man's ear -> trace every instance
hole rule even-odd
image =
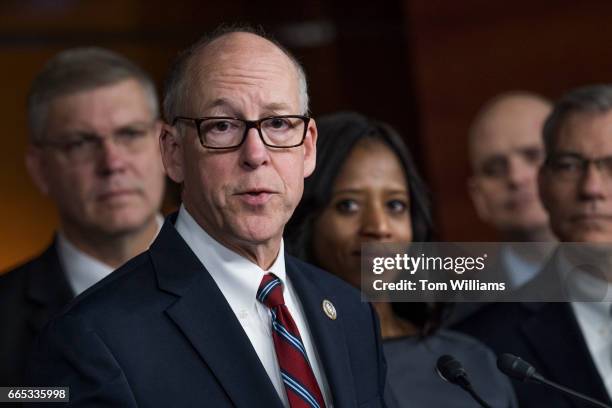
[[[163,129],[164,123],[162,120],[158,119],[155,122],[154,129],[154,133],[156,137],[160,139],[160,142],[163,134]],[[161,148],[158,152],[160,153],[157,156],[159,160],[160,163],[162,163],[161,152]],[[163,173],[166,174],[163,164],[160,166]]]
[[[489,223],[490,215],[487,203],[480,186],[479,181],[475,176],[471,176],[468,180],[468,191],[479,219],[485,223]]]
[[[162,161],[168,177],[178,184],[182,183],[184,179],[184,161],[182,140],[176,128],[165,123],[163,123],[161,128],[160,139],[160,146]]]
[[[314,171],[316,164],[316,148],[318,133],[316,125],[315,120],[311,118],[309,122],[304,143],[304,176],[305,178],[311,175]]]
[[[32,145],[30,145],[26,151],[25,162],[27,170],[31,178],[38,189],[43,195],[48,196],[49,194],[49,184],[47,178],[48,173],[46,170],[45,158],[42,151],[38,148]]]

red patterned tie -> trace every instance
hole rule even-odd
[[[285,388],[291,408],[325,408],[325,403],[310,364],[297,327],[284,303],[283,292],[283,285],[280,279],[273,274],[268,273],[263,278],[257,293],[257,299],[270,309],[272,317],[272,333],[276,354]]]

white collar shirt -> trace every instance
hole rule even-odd
[[[63,232],[59,231],[57,235],[57,249],[60,262],[68,281],[74,295],[77,296],[90,287],[110,274],[115,268],[108,265],[78,249],[74,244],[70,242]],[[157,215],[156,219],[158,226],[156,237],[163,224],[163,216]]]
[[[571,302],[572,308],[595,366],[604,384],[609,396],[612,397],[612,317],[611,313],[612,301],[612,285],[587,273],[573,270],[569,290],[572,299],[595,299],[591,302],[575,301]],[[569,262],[561,256],[561,268],[566,271],[571,270]]]
[[[502,263],[507,274],[511,289],[512,288],[519,288],[535,277],[542,267],[542,263],[537,261],[532,261],[521,255],[511,246],[504,245],[501,254]]]
[[[268,308],[256,300],[256,294],[263,276],[270,271],[284,283],[283,292],[284,300],[298,328],[316,379],[322,392],[327,407],[331,408],[331,395],[321,362],[314,344],[302,306],[286,273],[285,267],[284,246],[282,240],[277,258],[267,272],[254,263],[224,246],[211,237],[193,218],[183,205],[181,207],[175,224],[175,228],[209,273],[224,296],[250,341],[278,394],[287,408],[289,404],[276,357],[271,330],[271,315]]]

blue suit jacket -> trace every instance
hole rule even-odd
[[[149,251],[138,256],[81,295],[57,318],[46,327],[36,344],[29,370],[32,385],[70,386],[71,406],[154,407],[266,407],[282,407],[282,403],[249,340],[215,282],[183,240],[168,219]],[[382,407],[385,371],[376,317],[370,305],[361,301],[358,292],[330,274],[287,256],[286,269],[300,299],[331,390],[334,407]],[[324,313],[321,306],[324,299],[330,299],[337,311],[337,320],[331,320]]]

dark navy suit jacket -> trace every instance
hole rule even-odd
[[[544,377],[597,399],[607,404],[611,403],[601,378],[595,366],[571,307],[570,303],[499,303],[486,306],[458,325],[456,329],[463,331],[481,340],[497,353],[512,353],[531,363]],[[590,405],[560,394],[542,385],[513,381],[520,408],[536,408],[544,407],[567,408],[590,407]]]
[[[0,386],[11,386],[24,385],[25,368],[28,354],[35,338],[47,322],[67,304],[74,296],[60,263],[56,248],[55,241],[41,255],[22,265],[0,276]]]
[[[29,369],[31,384],[70,386],[71,406],[148,407],[206,407],[281,408],[282,403],[249,340],[224,297],[207,271],[175,230],[172,220],[168,219],[150,250],[133,259],[78,297],[65,312],[47,326],[36,345]],[[300,299],[331,390],[334,408],[355,407],[366,408],[384,407],[383,396],[385,370],[376,317],[370,305],[362,302],[357,291],[329,274],[287,255],[285,268]],[[337,311],[337,320],[331,320],[322,310],[323,299],[331,300]]]
[[[564,302],[508,302],[488,305],[455,327],[459,330],[463,331],[481,340],[497,353],[509,353],[517,355],[533,365],[544,377],[606,403],[611,403],[605,387],[592,358],[570,303]],[[546,291],[547,299],[567,299],[566,288],[566,278],[561,278],[559,274],[561,268],[558,255],[553,254],[538,275],[530,282],[519,290],[523,299],[536,299]],[[558,408],[575,408],[592,406],[558,393],[538,384],[513,381],[520,408],[527,408],[548,406]]]

